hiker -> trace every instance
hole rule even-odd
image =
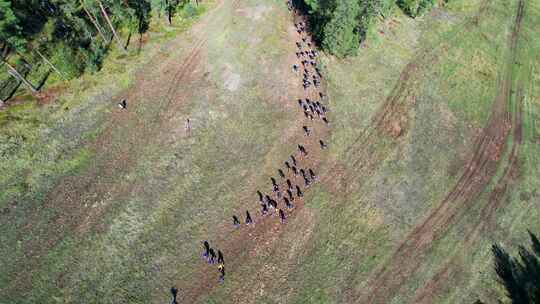
[[[292,192],[290,188],[289,190],[288,188],[287,193],[289,197],[289,200],[294,201],[294,197]]]
[[[190,119],[188,118],[185,123],[185,129],[186,133],[190,133],[190,132],[192,128]]]
[[[284,197],[284,202],[285,204],[288,209],[292,209],[294,207],[293,205],[287,197]]]
[[[315,180],[316,178],[316,176],[313,170],[311,169],[312,168],[308,169],[308,171],[312,180]]]
[[[126,109],[127,107],[127,103],[126,99],[122,99],[122,100],[119,104],[118,102],[118,106],[122,109]]]
[[[278,174],[279,174],[281,178],[285,178],[285,176],[284,172],[280,169],[278,169]]]
[[[288,178],[286,181],[288,188],[288,189],[292,189],[292,183]]]
[[[311,183],[311,181],[305,176],[303,176],[305,187],[309,187]]]
[[[302,99],[298,99],[298,103],[301,108],[303,107],[303,103]]]
[[[303,194],[299,186],[297,184],[296,186],[297,196],[299,197],[303,197]]]
[[[207,258],[209,254],[210,247],[208,242],[206,239],[203,243],[204,249],[205,250],[203,254],[203,257]]]
[[[216,256],[215,252],[211,247],[209,250],[209,258],[208,263],[210,264],[214,264],[215,262],[214,260]]]
[[[218,264],[224,264],[224,258],[222,253],[219,249],[218,251],[218,256],[217,260]]]
[[[298,145],[298,149],[301,154],[305,156],[307,156],[308,153],[307,152],[305,149],[305,147],[299,144]]]
[[[307,126],[303,126],[303,128],[305,136],[309,136],[310,135],[310,131],[308,127]]]
[[[270,203],[270,205],[273,207],[271,208],[277,209],[278,206],[277,201],[276,201],[272,199]]]
[[[245,222],[247,226],[248,225],[252,223],[253,223],[253,221],[249,212],[249,211],[246,210],[246,218]]]
[[[238,228],[240,226],[240,222],[236,215],[234,215],[232,216],[233,220],[233,224],[235,228]]]
[[[285,161],[284,163],[287,169],[288,172],[291,168],[291,167],[288,161]]]
[[[278,209],[280,210],[277,212],[279,212],[280,220],[282,224],[285,223],[285,214],[283,210],[282,209]]]
[[[261,203],[261,215],[264,216],[268,213],[268,207],[265,203]]]
[[[178,304],[177,300],[176,300],[177,298],[178,290],[177,288],[173,286],[170,290],[173,298],[171,302],[171,304]]]
[[[323,117],[322,119],[325,124],[328,125],[329,125],[329,123],[326,117]]]
[[[294,156],[292,154],[290,157],[294,166],[298,165],[297,164],[297,162]]]
[[[326,149],[327,147],[327,146],[323,141],[322,139],[320,140],[319,141],[321,149]]]
[[[224,264],[219,264],[218,267],[218,271],[220,272],[219,281],[221,283],[225,282],[224,281],[225,273],[225,268]]]

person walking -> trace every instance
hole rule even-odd
[[[232,216],[233,220],[233,224],[235,228],[238,228],[240,226],[240,222],[237,216],[235,215]]]
[[[295,194],[299,197],[303,197],[303,194],[299,186],[297,185],[296,184],[296,188],[297,194]]]
[[[224,283],[225,271],[225,265],[223,264],[219,264],[218,266],[218,270],[220,274],[219,278],[219,282],[222,283]]]
[[[185,130],[186,134],[190,135],[192,128],[191,122],[189,118],[188,117],[185,123]]]
[[[218,264],[224,264],[224,259],[223,254],[219,249],[218,251],[218,255],[217,260]]]
[[[177,288],[173,286],[170,290],[173,298],[172,299],[171,304],[178,304],[177,299],[178,290]]]
[[[208,263],[210,264],[214,264],[215,262],[216,255],[214,250],[211,247],[209,250],[209,258]]]
[[[281,209],[278,210],[281,223],[283,224],[285,223],[285,219],[286,219],[284,211]]]
[[[206,239],[203,243],[204,249],[203,257],[206,258],[208,258],[210,248],[209,244],[207,240]]]
[[[253,221],[249,212],[249,211],[246,210],[246,219],[245,221],[246,225],[251,225],[249,224],[253,223]]]

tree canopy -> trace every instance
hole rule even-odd
[[[426,12],[430,7],[434,5],[435,0],[304,0],[296,3],[300,8],[305,10],[309,17],[312,33],[316,41],[321,44],[324,49],[339,57],[343,57],[355,54],[362,40],[366,38],[366,33],[373,24],[377,16],[383,17],[396,5],[400,8],[408,15],[414,18]]]

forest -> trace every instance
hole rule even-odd
[[[0,76],[0,100],[7,100],[21,81],[31,92],[36,92],[47,78],[50,71],[63,80],[79,77],[85,71],[94,72],[99,70],[111,43],[116,43],[120,52],[125,52],[133,34],[139,34],[139,46],[143,35],[149,28],[149,24],[153,15],[164,18],[164,22],[172,23],[175,13],[181,9],[194,14],[198,2],[191,3],[187,0],[24,0],[20,1],[0,0],[0,56],[7,72]],[[38,78],[32,81],[28,77]]]
[[[307,13],[310,18],[310,23],[313,36],[322,47],[327,51],[340,57],[350,56],[356,54],[360,44],[366,38],[366,34],[378,18],[383,18],[389,14],[393,8],[398,7],[407,15],[414,18],[423,14],[436,4],[437,0],[319,0],[301,0],[296,2],[296,5]]]
[[[37,92],[53,72],[57,78],[66,80],[78,77],[85,71],[94,72],[99,70],[111,43],[116,43],[119,50],[124,52],[133,34],[139,34],[140,40],[149,27],[152,16],[162,17],[170,24],[175,13],[181,8],[188,12],[193,12],[198,1],[193,4],[188,0],[28,0],[19,1],[0,0],[0,54],[6,73],[0,74],[0,100],[4,101],[10,98],[21,84],[33,93]],[[295,4],[309,16],[313,37],[324,50],[339,57],[355,55],[361,42],[366,39],[366,34],[378,18],[383,18],[390,13],[393,8],[398,7],[413,18],[424,13],[435,4],[436,0],[297,0]]]

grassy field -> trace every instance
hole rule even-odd
[[[269,191],[269,179],[304,138],[300,128],[305,122],[294,101],[302,95],[300,82],[292,73],[296,38],[291,17],[283,1],[227,0],[206,4],[207,9],[196,22],[188,21],[171,30],[155,26],[140,55],[111,54],[102,72],[65,84],[51,103],[20,102],[0,112],[0,268],[0,303],[167,303],[169,287],[179,286],[181,303],[463,303],[481,299],[490,304],[505,295],[495,280],[490,251],[492,242],[501,243],[513,252],[527,240],[526,229],[540,233],[538,131],[540,44],[540,4],[524,0],[522,18],[516,18],[520,1],[455,0],[421,18],[410,19],[397,9],[371,31],[357,57],[341,60],[323,54],[321,61],[329,99],[331,128],[314,127],[314,138],[327,137],[330,149],[312,153],[309,162],[320,177],[284,225],[258,216],[255,190]],[[202,239],[223,250],[228,271],[225,284],[217,284],[217,270],[200,260]],[[242,215],[246,209],[257,215],[255,227],[231,228],[231,214]],[[128,109],[122,112],[115,105],[120,98],[128,99]],[[183,127],[186,118],[192,119],[194,130],[187,135]]]

